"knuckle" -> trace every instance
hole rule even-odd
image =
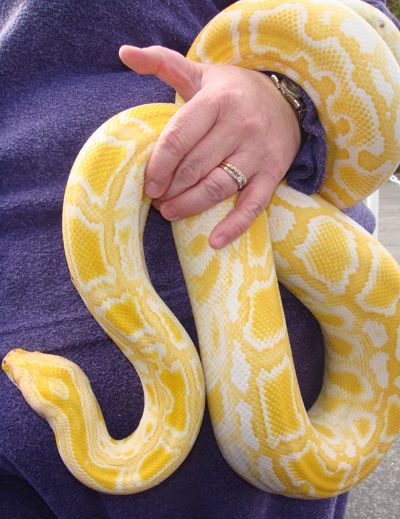
[[[255,218],[264,210],[264,205],[261,200],[257,199],[255,199],[248,202],[248,211],[253,220]]]
[[[237,88],[231,88],[227,93],[229,103],[234,106],[238,106],[239,103],[243,102],[243,96],[244,92],[241,89]]]
[[[181,132],[178,128],[172,128],[165,136],[163,144],[168,153],[176,157],[181,158],[185,153],[185,147]]]
[[[225,187],[217,181],[210,175],[204,180],[204,188],[206,192],[207,197],[211,202],[218,203],[226,198],[226,194]]]
[[[276,185],[281,181],[285,174],[286,169],[283,164],[279,163],[281,162],[276,161],[271,168],[268,175],[273,184]]]
[[[229,109],[236,106],[240,101],[242,97],[242,94],[239,89],[231,86],[222,86],[218,93],[217,97],[219,102],[220,106],[225,109]]]
[[[164,51],[163,47],[160,45],[154,45],[147,47],[147,50],[151,52],[154,55],[158,57],[158,58],[155,65],[156,70],[155,71],[155,75],[160,75],[158,74],[162,73],[165,68]]]
[[[240,129],[241,134],[248,136],[258,134],[260,131],[260,125],[257,120],[254,114],[242,112],[238,110],[234,110],[236,111],[232,111],[230,119],[231,119],[236,127]]]
[[[264,169],[264,173],[266,176],[266,182],[272,183],[276,185],[281,181],[287,170],[285,163],[286,158],[284,152],[280,153],[276,151],[281,148],[279,148],[279,143],[269,143],[270,145],[262,159],[263,162],[269,166]]]
[[[241,112],[238,112],[237,117],[240,125],[244,130],[245,132],[249,132],[255,135],[257,142],[260,142],[265,145],[264,139],[266,135],[269,135],[270,131],[268,118],[263,118],[261,114],[254,110],[249,110],[246,106],[242,106]]]
[[[261,213],[264,207],[261,200],[255,199],[247,201],[242,207],[240,214],[239,222],[241,226],[247,229],[255,218]]]
[[[234,236],[237,237],[243,234],[247,229],[249,225],[243,217],[238,216],[232,223],[231,225],[233,233]]]
[[[257,132],[259,130],[259,126],[255,118],[248,114],[238,115],[238,123],[243,131],[244,132],[248,134],[252,134]]]
[[[243,133],[251,133],[253,134],[259,131],[262,125],[259,120],[259,117],[253,112],[249,112],[244,105],[244,101],[243,101],[245,93],[241,89],[233,87],[224,87],[218,94],[218,104],[221,111],[227,114],[230,121],[236,126],[240,128]]]
[[[201,177],[201,173],[195,168],[190,164],[183,164],[178,170],[176,174],[177,180],[185,185],[191,186],[195,184],[199,181]]]

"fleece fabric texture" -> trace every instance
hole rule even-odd
[[[73,161],[89,135],[106,120],[119,111],[144,103],[174,101],[174,91],[154,77],[135,75],[118,60],[118,48],[125,43],[143,46],[161,44],[185,54],[196,35],[209,20],[230,3],[226,0],[125,0],[82,2],[78,0],[3,0],[0,7],[0,270],[0,359],[15,346],[61,355],[78,363],[88,376],[105,417],[110,434],[117,439],[129,435],[138,425],[143,409],[143,396],[140,381],[129,362],[108,338],[89,313],[72,285],[64,257],[61,229],[61,215],[64,190]],[[48,424],[29,407],[18,390],[4,374],[0,373],[0,516],[5,519],[90,518],[196,519],[275,518],[339,519],[344,517],[347,496],[324,500],[308,501],[273,495],[254,488],[234,473],[224,461],[217,447],[207,409],[199,436],[190,454],[178,470],[160,485],[143,493],[127,496],[111,496],[94,491],[84,486],[69,473],[58,454],[53,433]],[[170,224],[151,208],[144,237],[147,266],[156,290],[181,321],[197,345],[196,332],[186,290],[173,243]],[[313,404],[320,390],[324,363],[323,342],[318,324],[305,307],[286,290],[281,290],[300,387],[307,408]],[[326,148],[323,131],[310,99],[306,96],[307,114],[303,125],[309,135],[287,176],[291,184],[308,193],[319,190],[324,175]],[[363,205],[348,212],[371,232],[374,225],[373,217]]]

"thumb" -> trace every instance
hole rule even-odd
[[[141,48],[127,45],[123,45],[119,51],[119,56],[124,64],[139,74],[150,74],[156,76],[176,90],[186,102],[190,99],[201,89],[201,81],[202,75],[205,65],[196,63],[189,60],[176,51],[160,46],[152,46],[145,48]]]

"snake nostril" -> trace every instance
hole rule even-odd
[[[2,369],[6,371],[9,371],[12,367],[14,363],[15,366],[15,360],[19,360],[18,359],[18,354],[21,352],[26,353],[24,349],[18,348],[13,348],[13,349],[9,351],[3,359],[2,362]],[[14,357],[15,357],[16,354],[17,356],[16,358],[14,358],[14,362],[11,361],[11,357]]]
[[[8,373],[11,371],[12,367],[10,363],[7,358],[8,356],[8,354],[3,358],[1,366],[2,370],[6,373]]]

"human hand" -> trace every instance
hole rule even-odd
[[[192,62],[175,51],[159,46],[140,48],[125,45],[120,48],[119,55],[124,64],[139,74],[153,74],[175,89],[186,102],[169,121],[160,135],[146,169],[145,180],[145,193],[153,199],[153,204],[166,219],[173,221],[202,212],[230,197],[238,190],[238,184],[219,166],[223,160],[240,168],[249,182],[239,193],[235,207],[213,230],[209,238],[210,245],[214,248],[220,248],[228,244],[246,231],[253,221],[267,206],[273,193],[294,160],[300,145],[300,129],[294,110],[273,84],[272,80],[264,73],[230,65],[209,65]]]

